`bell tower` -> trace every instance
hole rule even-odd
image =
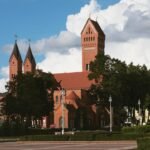
[[[22,60],[19,50],[17,43],[17,41],[15,41],[14,47],[11,55],[9,61],[9,79],[12,80],[13,80],[13,78],[17,75],[19,74],[17,73],[22,73]]]
[[[94,60],[96,55],[101,52],[104,52],[105,44],[105,35],[98,23],[97,21],[94,21],[89,18],[86,23],[81,33],[81,37],[82,53],[82,70],[83,72],[88,71],[90,71],[90,62]]]
[[[29,72],[34,73],[36,68],[36,63],[33,55],[32,52],[30,45],[29,46],[24,62],[24,73],[25,73]]]

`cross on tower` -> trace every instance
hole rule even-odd
[[[18,35],[16,34],[14,35],[15,41],[16,43],[18,39]]]
[[[28,39],[29,44],[30,46],[31,39]]]

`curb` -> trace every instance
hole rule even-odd
[[[5,142],[16,142],[20,140],[18,139],[0,139],[0,143]]]

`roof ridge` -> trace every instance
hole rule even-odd
[[[80,71],[82,72],[70,72],[58,73],[54,73],[54,75],[58,75],[67,74],[88,74],[90,72],[84,71],[86,72]]]

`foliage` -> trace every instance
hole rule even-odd
[[[96,57],[96,58],[90,65],[91,73],[90,71],[89,78],[91,80],[95,80],[95,82],[91,87],[89,91],[90,94],[92,98],[93,103],[95,103],[104,107],[108,108],[109,106],[109,97],[111,94],[112,98],[112,105],[114,109],[114,121],[118,124],[122,124],[128,115],[123,112],[124,106],[126,106],[127,107],[130,113],[138,107],[138,101],[140,98],[141,104],[141,108],[143,108],[144,104],[145,103],[147,103],[146,107],[148,108],[149,106],[149,101],[145,101],[146,95],[150,94],[150,71],[148,70],[147,69],[145,65],[141,66],[138,65],[136,66],[132,64],[126,65],[125,62],[121,62],[120,60],[112,58],[109,56],[102,53],[99,53]],[[132,119],[134,120],[134,115]]]
[[[148,95],[150,94],[146,95],[144,107],[150,111],[150,95]]]
[[[150,133],[150,125],[144,125],[146,126],[141,126],[127,127],[123,127],[122,130],[123,133],[144,133],[142,134],[146,133]]]
[[[139,138],[137,141],[138,146],[138,150],[149,150],[150,148],[150,137],[147,137],[143,138]]]
[[[76,133],[73,135],[68,134],[62,135],[49,135],[51,134],[47,135],[28,135],[21,137],[20,141],[21,140],[30,141],[105,141],[103,140],[107,141],[122,140],[137,140],[139,138],[143,138],[144,136],[143,134],[127,133],[128,134],[116,133],[95,133],[91,132],[89,135],[89,133],[85,134],[76,134]],[[145,136],[147,136],[146,134]]]
[[[50,111],[53,111],[53,91],[57,88],[58,84],[52,74],[48,73],[43,73],[42,71],[38,70],[35,75],[31,73],[23,74],[19,74],[11,81],[6,86],[8,93],[5,98],[3,109],[4,114],[6,114],[9,119],[9,121],[13,121],[15,118],[19,118],[21,122],[22,122],[26,121],[26,125],[30,127],[31,119],[39,119],[43,116],[48,115]]]
[[[60,135],[32,135],[28,136],[23,136],[21,139],[21,140],[26,141],[68,141],[69,140],[69,136],[67,135],[62,135],[64,136]]]
[[[6,120],[2,125],[0,128],[0,136],[17,136],[24,135],[26,131],[24,124],[22,124],[18,121],[20,120],[13,121],[10,121]]]

